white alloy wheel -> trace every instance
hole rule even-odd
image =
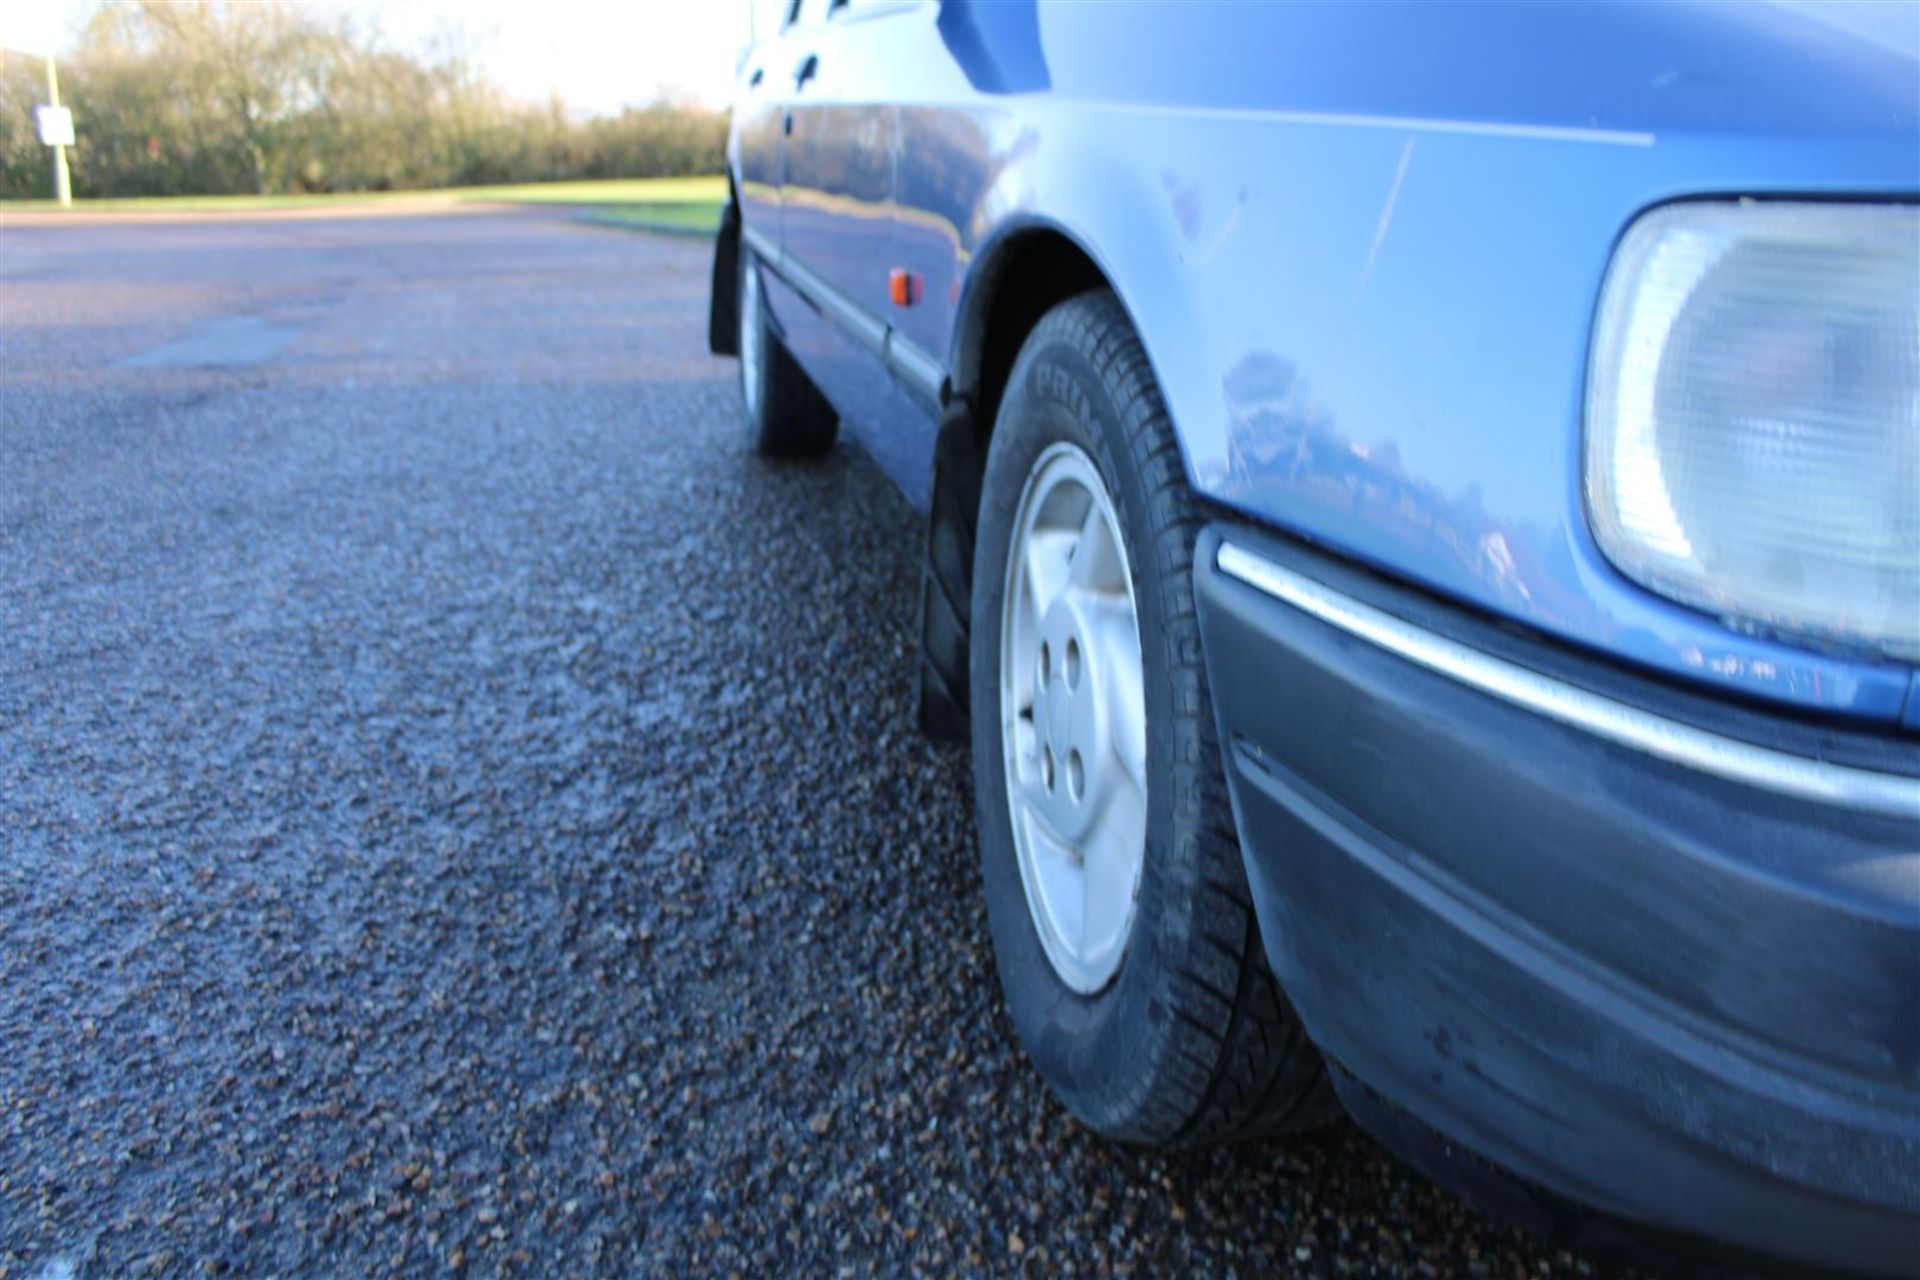
[[[1029,473],[1016,510],[1006,570],[1000,657],[1000,703],[1005,777],[1017,860],[1035,930],[1060,981],[1082,995],[1098,992],[1113,980],[1126,953],[1144,859],[1146,828],[1146,716],[1140,636],[1128,558],[1114,506],[1091,458],[1075,444],[1055,443],[1040,454]]]

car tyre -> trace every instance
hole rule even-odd
[[[742,400],[746,427],[754,451],[772,457],[817,457],[832,449],[838,430],[838,415],[781,341],[769,319],[763,291],[762,266],[743,245],[739,255],[739,352]]]
[[[1203,514],[1188,485],[1174,432],[1142,347],[1113,294],[1097,290],[1058,304],[1033,329],[1016,360],[990,439],[977,530],[971,605],[970,723],[982,872],[997,966],[1011,1018],[1037,1069],[1069,1110],[1092,1129],[1118,1141],[1179,1146],[1304,1129],[1339,1113],[1323,1064],[1269,969],[1249,897],[1222,770],[1193,596],[1192,556]],[[1081,892],[1076,943],[1068,835],[1084,823]],[[1085,750],[1084,792],[1045,790]],[[1075,693],[1060,673],[1071,656],[1092,694]],[[1035,602],[1063,571],[1068,577],[1048,609]],[[1135,648],[1115,620],[1131,604]],[[1098,785],[1094,757],[1121,761]],[[1046,567],[1074,536],[1066,571]],[[1111,839],[1137,818],[1140,838]],[[1129,907],[1113,891],[1132,875]],[[1100,799],[1054,822],[1056,809]],[[1117,951],[1109,924],[1126,918]],[[1110,752],[1089,725],[1109,727]],[[1070,536],[1083,495],[1089,513]]]

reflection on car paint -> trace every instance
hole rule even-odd
[[[909,342],[955,367],[986,260],[1037,229],[1063,234],[1096,261],[1133,317],[1176,423],[1193,483],[1214,501],[1476,607],[1626,662],[1736,694],[1888,723],[1902,717],[1912,673],[1906,666],[1769,639],[1659,598],[1627,581],[1600,556],[1586,525],[1579,478],[1585,363],[1594,305],[1615,238],[1647,206],[1688,195],[1757,192],[1920,194],[1913,62],[1796,13],[1758,5],[1707,11],[1685,6],[1507,7],[1080,5],[946,0],[808,35],[822,71],[794,100],[859,96],[891,107],[891,203],[847,165],[874,125],[851,125],[845,167],[786,185],[788,226]],[[886,440],[896,458],[932,439],[925,407],[868,421],[855,406],[856,435]],[[894,311],[885,298],[891,268],[921,276],[925,303]],[[748,224],[769,213],[749,197]]]

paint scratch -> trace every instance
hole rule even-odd
[[[1370,245],[1359,281],[1359,289],[1365,289],[1388,230],[1417,139],[1410,134],[1404,145]]]

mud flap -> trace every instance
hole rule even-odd
[[[917,719],[921,732],[934,740],[966,742],[969,737],[969,645],[974,537],[985,462],[985,442],[976,430],[971,402],[964,396],[955,396],[943,413],[936,440],[933,483],[923,566],[918,674]]]
[[[738,314],[740,217],[737,203],[730,200],[724,209],[715,244],[710,290],[709,331],[709,349],[713,354],[738,356],[739,318]]]

